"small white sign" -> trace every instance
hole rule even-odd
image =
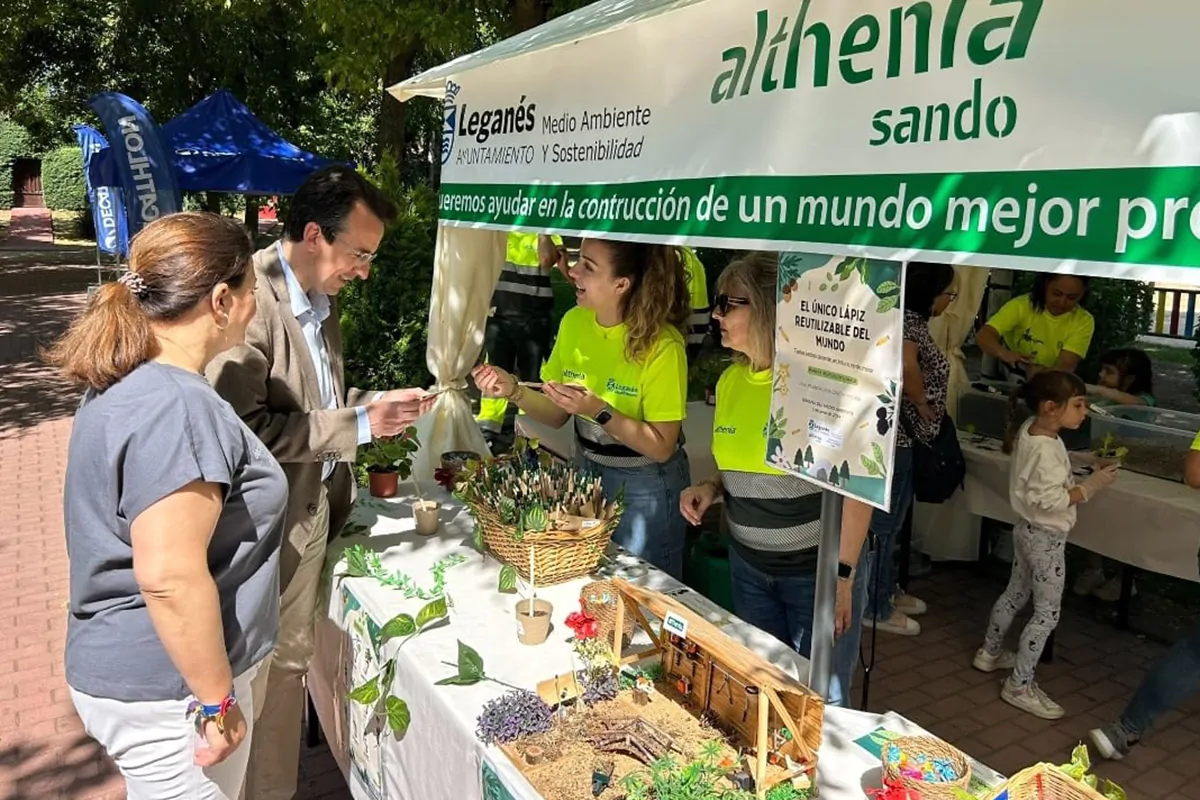
[[[663,628],[669,632],[681,638],[686,638],[688,629],[688,621],[674,612],[668,612],[665,617],[663,623]]]

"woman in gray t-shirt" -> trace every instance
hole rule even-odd
[[[86,391],[71,429],[64,494],[64,514],[70,566],[70,609],[65,662],[72,698],[88,733],[104,746],[125,777],[129,798],[237,798],[244,780],[252,730],[251,678],[275,645],[278,626],[278,560],[287,495],[286,480],[276,460],[202,377],[206,364],[219,352],[242,343],[255,309],[251,242],[238,222],[210,214],[182,212],[148,225],[132,242],[129,273],[101,287],[85,312],[49,353],[49,360]]]

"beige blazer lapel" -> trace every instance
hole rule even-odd
[[[282,324],[286,339],[286,350],[282,366],[290,385],[296,385],[296,378],[301,388],[302,401],[306,408],[317,409],[321,407],[320,389],[310,350],[300,325],[294,314],[286,280],[276,247],[272,246],[257,252],[254,259],[260,260],[260,275],[266,276],[277,304],[275,314]]]
[[[322,325],[322,330],[325,341],[327,355],[329,359],[338,407],[344,407],[346,403],[346,389],[344,373],[344,361],[340,325],[340,319],[336,297],[329,296],[330,309],[329,314]]]

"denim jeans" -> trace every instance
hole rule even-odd
[[[679,510],[680,494],[690,483],[690,466],[685,452],[681,449],[665,463],[633,468],[607,467],[588,461],[589,470],[600,476],[605,497],[610,501],[615,498],[620,488],[624,486],[624,512],[620,523],[613,536],[613,541],[628,551],[677,579],[682,581],[686,530],[687,524]]]
[[[1188,636],[1180,640],[1146,675],[1121,716],[1120,723],[1132,740],[1140,739],[1148,732],[1157,718],[1165,712],[1176,708],[1200,689],[1200,623]]]
[[[887,621],[893,614],[892,598],[895,590],[894,550],[897,537],[902,527],[913,498],[912,467],[912,449],[896,447],[891,490],[891,512],[887,513],[877,509],[873,513],[869,528],[876,552],[875,559],[878,563],[879,574],[877,581],[873,576],[869,583],[867,593],[868,601],[866,613],[872,614],[874,619]],[[874,596],[878,585],[879,598]]]
[[[810,657],[814,614],[816,577],[815,572],[789,576],[771,576],[753,567],[731,547],[729,553],[735,614],[744,621],[772,635],[806,658]],[[828,703],[843,707],[851,707],[850,694],[853,676],[857,668],[861,635],[861,622],[866,603],[866,577],[870,570],[867,550],[864,546],[853,585],[853,607],[850,627],[835,641]]]

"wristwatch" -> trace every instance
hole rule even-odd
[[[852,578],[854,574],[855,565],[842,561],[838,561],[838,580],[848,580]]]
[[[601,426],[605,425],[612,419],[613,413],[611,407],[605,404],[595,417],[595,422]]]

